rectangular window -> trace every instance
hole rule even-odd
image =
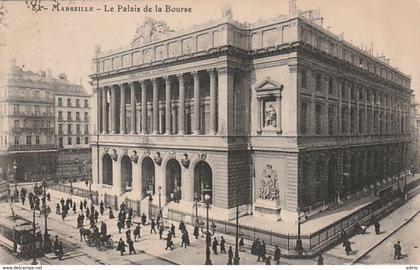
[[[59,124],[58,126],[58,130],[59,134],[62,134],[63,132],[63,124]]]
[[[300,133],[303,134],[308,134],[309,127],[308,126],[309,108],[309,103],[307,102],[301,102],[301,106],[300,123]]]
[[[26,136],[26,143],[27,145],[31,145],[32,143],[32,137],[30,136]]]
[[[86,98],[84,101],[84,107],[87,108],[89,107],[88,101]]]
[[[76,99],[76,107],[80,107],[80,100],[78,99]]]
[[[76,121],[80,121],[80,112],[76,112]]]
[[[61,121],[63,120],[63,116],[62,111],[59,111],[58,114],[58,120]]]
[[[80,137],[76,137],[76,144],[79,145],[80,143]]]
[[[315,83],[315,88],[316,92],[320,92],[322,91],[322,87],[321,74],[317,74],[316,76]]]
[[[85,124],[85,135],[88,135],[89,133],[89,125],[87,124]]]
[[[71,134],[72,132],[72,128],[71,124],[68,124],[67,127],[67,134]]]
[[[341,115],[341,120],[342,124],[341,127],[341,132],[342,134],[346,134],[347,132],[348,123],[347,118],[347,108],[343,107],[342,106]]]
[[[306,89],[307,87],[307,70],[305,69],[303,69],[301,73],[301,87]]]
[[[85,122],[89,122],[89,119],[88,112],[85,112],[84,115],[84,120]]]
[[[365,132],[364,122],[365,118],[364,120],[365,117],[364,116],[365,114],[363,110],[360,110],[359,113],[359,133],[362,134]]]
[[[40,106],[39,105],[35,105],[35,115],[39,115],[40,113]]]
[[[52,144],[52,136],[48,135],[46,138],[46,144]]]
[[[67,112],[67,121],[72,121],[72,113],[71,112]]]
[[[323,135],[322,134],[323,129],[322,124],[323,106],[320,104],[316,104],[315,107],[315,134],[319,135]]]
[[[76,126],[76,130],[77,134],[80,134],[80,126],[78,123]]]
[[[20,126],[20,121],[18,120],[14,120],[14,126],[15,128],[19,128]]]
[[[71,100],[69,97],[67,100],[67,107],[71,107]]]
[[[335,91],[334,86],[334,79],[330,77],[328,81],[328,91],[329,95],[334,95],[335,92],[334,89]]]
[[[85,144],[89,144],[89,137],[85,137],[84,140],[85,140]]]
[[[19,104],[15,104],[14,107],[14,112],[15,114],[19,114],[20,112],[20,108]]]
[[[337,115],[336,115],[337,110],[336,106],[329,106],[328,109],[328,134],[331,135],[335,135],[336,131],[336,123]]]
[[[70,145],[72,144],[72,139],[73,138],[69,137],[66,139],[68,140],[67,144]]]
[[[36,136],[36,144],[39,145],[40,144],[40,140],[39,136]]]
[[[58,106],[61,107],[63,106],[62,99],[63,98],[58,98]]]
[[[351,117],[350,121],[351,128],[350,132],[351,134],[355,134],[356,133],[356,129],[357,125],[356,127],[357,117],[357,113],[356,109],[351,109],[351,113],[350,117]]]
[[[347,98],[346,89],[346,84],[343,80],[341,83],[341,95],[342,99],[346,99]]]
[[[19,141],[20,137],[19,136],[15,136],[14,139],[14,143],[15,145],[19,145]]]

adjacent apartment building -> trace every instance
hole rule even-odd
[[[410,132],[409,128],[410,77],[389,64],[389,60],[357,47],[319,25],[320,17],[315,10],[302,12],[292,8],[289,14],[251,24],[234,21],[230,10],[224,10],[223,18],[177,32],[171,31],[167,23],[149,18],[137,29],[137,35],[129,48],[106,52],[98,50],[93,62],[95,69],[91,77],[94,90],[95,116],[95,134],[92,138],[93,174],[95,186],[103,196],[115,195],[140,200],[146,204],[151,196],[153,204],[192,215],[195,200],[202,201],[204,191],[210,194],[210,215],[219,219],[232,219],[235,215],[235,206],[239,203],[240,214],[250,214],[274,221],[280,220],[295,222],[302,213],[309,215],[316,209],[344,201],[364,192],[375,191],[385,196],[396,185],[394,177],[409,167]]]

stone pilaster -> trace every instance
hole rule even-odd
[[[116,113],[117,107],[117,91],[118,89],[116,85],[114,85],[111,89],[111,134],[116,134],[117,132],[117,121],[116,116],[117,118],[117,111]]]
[[[130,94],[131,94],[130,98],[131,108],[130,127],[130,133],[132,134],[136,134],[136,104],[135,89],[135,85],[133,81],[131,84],[130,82]]]
[[[108,87],[104,87],[102,90],[102,129],[102,134],[108,134],[109,130],[108,125],[108,115],[107,106]]]
[[[197,71],[196,71],[191,74],[193,74],[194,84],[194,120],[192,129],[193,133],[193,134],[197,135],[200,134],[200,80],[199,75]]]
[[[147,132],[147,94],[146,85],[145,81],[141,81],[141,92],[142,96],[141,105],[141,128],[141,132],[142,134],[146,134]]]
[[[155,77],[153,80],[152,78],[153,92],[153,132],[151,133],[156,134],[160,133],[159,132],[159,110],[158,91],[158,87],[157,80]]]
[[[120,101],[120,134],[125,134],[127,133],[126,122],[126,88],[124,84],[121,84],[120,87],[121,98]]]
[[[172,133],[171,124],[171,85],[170,81],[169,76],[167,76],[163,79],[165,79],[165,96],[166,100],[165,105],[165,126],[166,124],[165,131],[166,135],[170,135]]]
[[[216,127],[217,129],[216,122],[216,95],[217,97],[216,88],[216,77],[215,70],[213,69],[209,69],[211,70],[208,70],[210,78],[210,129],[209,133],[213,135],[214,134],[216,134]]]
[[[185,121],[185,88],[184,79],[182,74],[178,74],[177,76],[179,81],[179,101],[178,120],[178,134],[183,135],[185,134],[185,127],[184,129]]]

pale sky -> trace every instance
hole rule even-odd
[[[8,12],[5,21],[8,26],[5,30],[6,46],[0,46],[0,58],[3,65],[8,65],[13,56],[19,65],[25,65],[25,69],[35,70],[51,68],[54,76],[64,71],[72,82],[79,82],[80,78],[89,92],[88,76],[91,72],[91,62],[96,44],[100,45],[103,51],[124,46],[128,46],[134,35],[137,23],[141,23],[146,16],[166,21],[171,28],[178,29],[188,28],[194,24],[200,24],[221,16],[221,11],[227,0],[164,0],[146,1],[140,0],[66,1],[66,4],[100,7],[104,6],[128,5],[143,7],[147,4],[154,7],[156,4],[162,6],[167,4],[179,7],[192,7],[192,13],[106,13],[100,10],[92,13],[43,11],[35,13],[26,7],[25,1],[7,1],[3,3]],[[420,0],[297,0],[298,8],[302,10],[320,8],[324,21],[324,26],[331,26],[331,31],[337,34],[344,32],[344,39],[358,46],[374,44],[374,52],[383,53],[391,60],[391,65],[412,76],[412,87],[420,100]],[[261,19],[268,19],[288,12],[288,0],[230,0],[234,19],[243,22],[255,22]],[[41,0],[45,6],[51,6],[52,2]]]

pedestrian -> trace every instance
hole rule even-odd
[[[214,237],[212,245],[212,249],[214,254],[217,255],[218,253],[218,248],[219,242],[218,242],[216,237]]]
[[[120,205],[120,210],[125,211],[125,208],[126,206],[124,202],[123,201]]]
[[[197,238],[198,240],[199,232],[199,228],[197,224],[194,226],[193,236],[194,234],[196,240]]]
[[[56,249],[57,257],[60,259],[58,260],[62,260],[62,258],[64,255],[63,245],[61,241],[60,240],[57,246],[57,251]]]
[[[90,216],[90,212],[89,208],[86,208],[86,217],[89,218]],[[92,212],[92,214],[93,214],[93,213]]]
[[[102,220],[101,225],[100,229],[101,235],[106,236],[107,232],[107,227],[105,222],[103,221]]]
[[[220,245],[220,252],[226,254],[225,245],[225,238],[224,240],[223,236],[221,236]]]
[[[96,211],[95,209],[94,214],[95,223],[98,223],[99,214],[97,210]]]
[[[242,236],[241,239],[239,241],[239,251],[245,251],[244,246],[244,239]]]
[[[50,201],[51,201],[51,197],[49,191],[46,196],[47,196],[47,200]]]
[[[233,263],[232,258],[233,260],[233,255],[232,246],[229,246],[228,253],[228,261],[227,265],[232,265]]]
[[[265,258],[265,265],[271,265],[271,256],[269,256]]]
[[[275,245],[274,257],[273,260],[276,261],[277,265],[281,264],[280,263],[281,251],[278,246],[279,245]]]
[[[318,258],[317,264],[320,265],[324,265],[324,259],[321,253]]]
[[[80,203],[79,208],[82,213],[83,211],[83,203],[81,200]]]
[[[132,238],[128,238],[127,241],[129,248],[129,255],[133,254],[132,253],[136,254],[136,252],[134,248],[134,242],[130,239]]]
[[[132,230],[128,229],[125,234],[126,234],[126,239],[128,239],[126,240],[131,239],[131,231]]]
[[[169,247],[172,251],[173,249],[172,233],[169,230],[167,236],[166,241],[166,245],[165,249],[166,251]]]
[[[154,220],[152,217],[151,222],[151,226],[150,233],[152,233],[152,231],[156,234],[157,233],[155,227],[156,225]]]
[[[111,207],[109,207],[109,219],[114,219],[114,216],[113,211]]]
[[[104,211],[104,204],[102,200],[101,199],[100,206],[100,211],[101,217],[103,215]]]
[[[163,223],[160,223],[159,228],[159,240],[163,239],[162,236],[164,231],[164,227]]]
[[[134,236],[134,240],[135,242],[137,238],[140,238],[140,224],[137,224],[133,232]]]
[[[61,214],[60,207],[59,203],[57,203],[56,208],[56,214],[59,215]]]
[[[79,230],[80,238],[80,242],[82,242],[82,239],[84,235],[84,230],[86,230],[82,227],[81,226]]]
[[[187,233],[185,230],[182,234],[181,238],[182,242],[181,243],[181,247],[185,246],[184,247],[185,249],[187,246],[187,236],[188,238]]]
[[[126,225],[128,229],[130,229],[132,222],[131,224],[131,219],[129,216],[126,221]]]
[[[128,210],[128,218],[131,219],[133,215],[133,209],[130,207]]]
[[[179,224],[179,229],[182,234],[183,232],[186,228],[185,224],[182,220]]]
[[[147,218],[145,214],[143,213],[141,217],[141,222],[143,226],[145,226]]]
[[[65,202],[63,196],[60,200],[60,205],[61,203],[62,208],[64,208],[64,204]]]
[[[349,240],[345,240],[345,242],[343,244],[345,248],[346,255],[350,255],[351,250],[352,252],[351,245],[351,244]]]
[[[83,202],[83,207],[86,208],[87,208],[87,201],[85,198]]]
[[[264,241],[262,241],[261,247],[260,252],[261,250],[261,256],[264,262],[266,259],[266,245]]]
[[[348,238],[348,237],[347,233],[343,230],[341,232],[341,239],[343,242],[344,243]]]
[[[117,251],[120,251],[121,256],[123,256],[123,254],[125,251],[126,244],[125,243],[122,239],[121,237],[117,245]]]
[[[175,238],[175,228],[174,224],[171,224],[170,230],[173,237]]]
[[[254,255],[258,255],[259,239],[260,238],[258,238],[254,240],[251,247],[251,254]]]
[[[120,220],[118,220],[117,223],[117,225],[119,233],[121,233],[122,225]]]
[[[74,202],[73,206],[73,210],[74,214],[76,214],[77,208],[76,209],[76,205]]]
[[[394,258],[393,258],[394,260],[397,259],[399,260],[400,258],[401,260],[402,254],[401,255],[402,248],[400,244],[400,241],[397,241],[397,244],[394,244]]]
[[[90,207],[90,211],[93,215],[95,211],[95,208],[93,204],[92,203]]]
[[[62,217],[62,218],[63,223],[66,216],[66,211],[63,211],[61,215]]]
[[[374,223],[375,232],[376,234],[380,234],[380,223],[376,220],[374,220],[374,221],[373,225]]]
[[[256,248],[257,260],[258,263],[262,257],[263,260],[264,262],[264,258],[262,256],[262,243],[258,242],[258,244]]]
[[[211,227],[212,232],[212,236],[214,236],[216,230],[216,226],[214,222],[212,222]]]

